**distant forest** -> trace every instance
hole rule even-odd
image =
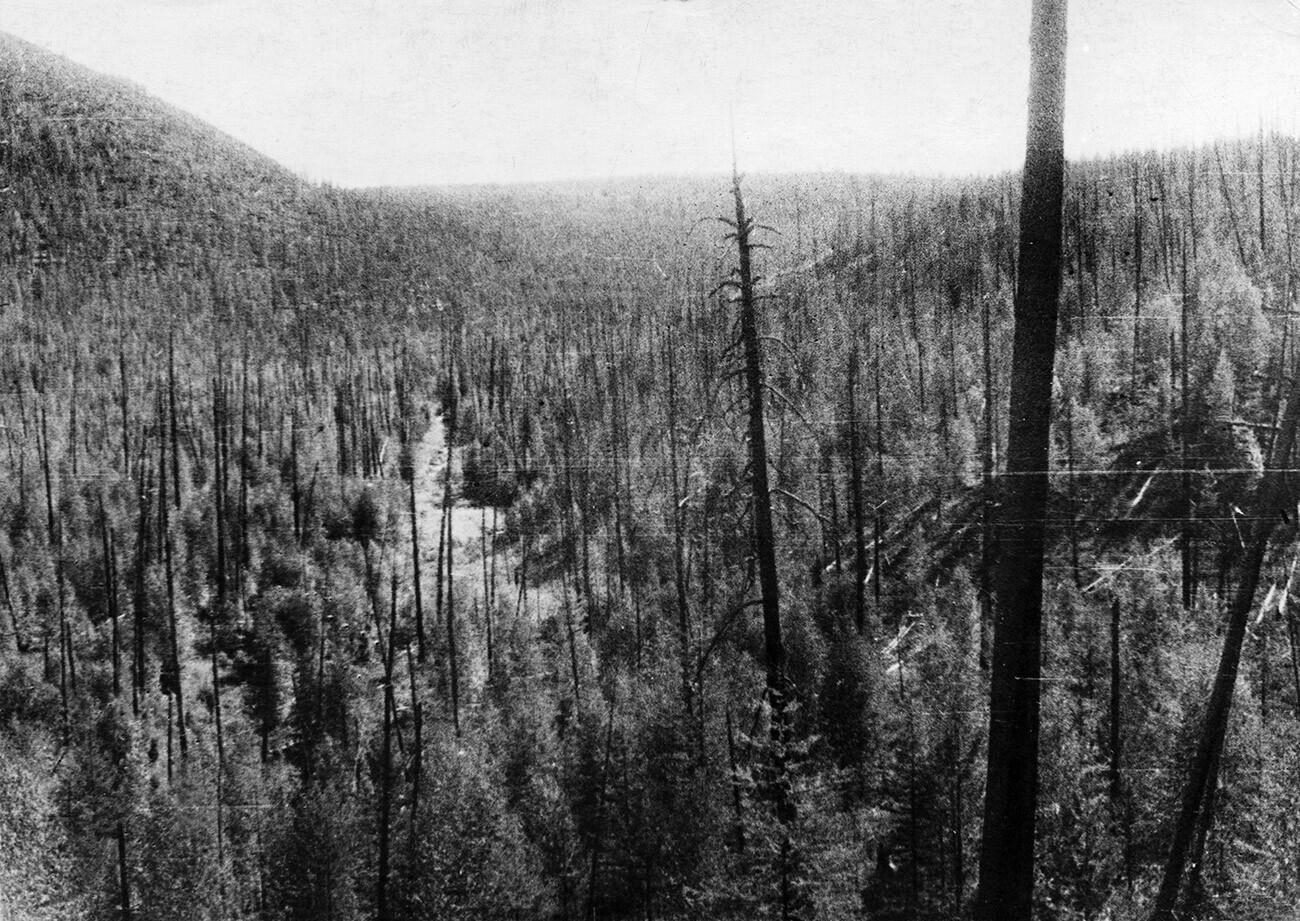
[[[966,917],[976,896],[985,792],[995,598],[1007,456],[1022,177],[752,176],[441,189],[345,190],[312,184],[136,88],[0,35],[0,920],[70,919],[941,919]],[[1294,242],[1300,217],[1300,141],[1265,128],[1249,139],[1066,164],[1047,509],[1033,916],[1045,919],[1146,919],[1161,882],[1235,609],[1243,628],[1232,712],[1190,840],[1184,918],[1292,918],[1300,898],[1300,591],[1287,407],[1300,375]]]

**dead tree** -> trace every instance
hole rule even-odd
[[[782,632],[774,530],[769,482],[765,422],[765,385],[752,260],[751,234],[756,225],[747,217],[738,173],[732,176],[735,211],[734,233],[740,262],[736,280],[726,283],[738,290],[740,301],[740,329],[744,360],[744,376],[748,407],[748,430],[753,520],[753,549],[759,573],[764,629],[766,669],[766,692],[771,711],[770,733],[772,765],[771,794],[782,830],[779,863],[782,918],[791,917],[795,902],[792,884],[793,848],[789,830],[796,817],[788,766],[793,695],[786,667],[786,654]]]
[[[990,697],[990,720],[987,781],[979,884],[974,915],[983,921],[1026,921],[1031,917],[1034,876],[1035,817],[1037,793],[1043,573],[1052,391],[1062,259],[1062,208],[1064,177],[1063,131],[1067,0],[1035,0],[1032,10],[1029,121],[1022,199],[1007,452],[1007,474],[997,521],[1003,562],[994,573],[995,626]]]
[[[1270,537],[1288,504],[1289,491],[1285,471],[1293,453],[1300,416],[1300,383],[1292,386],[1283,423],[1255,499],[1246,551],[1240,562],[1239,580],[1228,609],[1223,648],[1190,771],[1185,783],[1170,849],[1152,915],[1152,921],[1174,921],[1184,875],[1196,840],[1208,833],[1208,815],[1217,781],[1248,617],[1253,602]]]
[[[847,402],[850,463],[850,494],[854,531],[854,615],[857,634],[863,634],[865,630],[865,589],[868,576],[868,569],[864,523],[864,506],[862,488],[861,452],[857,397],[856,391],[859,374],[859,360],[856,344],[850,351],[847,387]],[[834,537],[838,544],[838,528]]]
[[[456,621],[453,590],[454,541],[453,536],[453,478],[454,448],[458,415],[457,387],[454,372],[449,377],[449,390],[451,396],[445,409],[446,464],[443,503],[443,514],[446,548],[445,571],[447,650],[450,678],[453,725],[457,737],[461,732],[460,720],[459,669],[456,635]]]

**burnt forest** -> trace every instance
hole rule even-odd
[[[1300,411],[1296,233],[1300,233],[1300,141],[1269,126],[1203,145],[1064,162],[1050,7],[1038,0],[1026,170],[964,177],[745,173],[537,184],[353,189],[311,182],[126,81],[97,74],[15,38],[0,36],[0,920],[311,921],[365,919],[1293,919],[1300,894],[1300,601],[1295,446]]]

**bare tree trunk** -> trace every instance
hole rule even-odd
[[[147,678],[144,635],[145,611],[147,600],[145,575],[147,564],[151,493],[146,461],[144,456],[146,439],[142,434],[138,487],[140,502],[137,529],[133,594],[133,627],[132,634],[133,656],[133,685],[132,700],[133,714],[139,716],[140,699],[147,689]]]
[[[1219,174],[1221,190],[1230,219],[1237,251],[1241,266],[1245,268],[1250,266],[1242,236],[1237,214],[1234,208],[1220,149],[1217,143],[1213,147]]]
[[[695,709],[691,676],[690,619],[686,565],[685,486],[681,483],[677,442],[677,382],[674,353],[676,346],[675,338],[670,335],[665,342],[664,350],[668,372],[668,447],[670,470],[674,549],[674,578],[680,643],[679,654],[681,677],[681,690],[687,721],[693,720]]]
[[[1296,715],[1300,719],[1300,627],[1293,608],[1284,612],[1284,618],[1288,636],[1291,668],[1296,701],[1295,705]],[[1284,605],[1289,600],[1291,584],[1294,578],[1295,565],[1293,562],[1292,577],[1288,581],[1286,592],[1283,597]]]
[[[160,535],[164,564],[168,621],[168,646],[167,679],[162,690],[175,698],[179,750],[183,762],[187,756],[188,743],[183,700],[183,682],[181,673],[175,590],[175,577],[167,484],[168,476],[167,451],[168,439],[164,427],[164,417],[160,394],[158,398],[156,416],[159,434],[159,503]]]
[[[857,384],[859,376],[858,352],[856,346],[850,352],[847,384],[850,467],[850,497],[854,527],[854,541],[855,557],[854,580],[855,627],[860,636],[865,630],[865,594],[868,575],[862,485],[861,452],[857,403]],[[836,528],[834,535],[838,552],[839,533]]]
[[[177,510],[181,509],[182,496],[180,474],[179,443],[177,412],[174,331],[169,329],[168,350],[168,403],[170,427],[171,452],[172,494],[173,507]]]
[[[1261,257],[1266,257],[1268,252],[1266,225],[1266,196],[1265,173],[1265,140],[1262,123],[1261,123],[1258,140],[1257,157],[1259,240]]]
[[[226,477],[224,382],[221,377],[221,364],[219,356],[217,375],[213,385],[214,463],[213,501],[215,514],[216,548],[215,574],[217,609],[224,612],[227,599],[227,575],[228,571],[226,533],[226,497],[225,493]]]
[[[1223,648],[1213,688],[1207,706],[1202,732],[1184,788],[1165,870],[1152,914],[1152,921],[1174,921],[1188,859],[1200,826],[1208,828],[1208,800],[1214,795],[1247,623],[1270,538],[1281,513],[1287,505],[1287,485],[1283,473],[1290,461],[1300,420],[1300,384],[1293,384],[1282,428],[1256,498],[1247,551],[1241,562],[1239,583],[1228,608]]]
[[[597,812],[596,827],[591,848],[589,882],[585,918],[589,921],[594,921],[596,916],[595,907],[598,888],[600,864],[604,844],[606,797],[613,745],[614,713],[614,703],[610,701],[605,746],[600,782],[597,798]]]
[[[789,711],[794,694],[786,670],[786,654],[782,632],[775,541],[769,484],[765,421],[765,384],[752,266],[750,235],[754,225],[746,214],[738,174],[732,183],[736,214],[735,229],[739,255],[740,327],[745,359],[744,373],[748,400],[748,425],[754,529],[754,551],[758,565],[765,636],[766,688],[771,711],[772,798],[783,830],[778,866],[780,876],[781,912],[783,919],[794,915],[796,896],[791,877],[795,852],[789,829],[797,816],[788,769],[788,749],[791,739],[791,719]]]
[[[486,506],[480,508],[480,543],[483,583],[483,618],[485,634],[487,680],[491,684],[495,669],[494,621],[488,571],[488,561],[486,545]],[[477,614],[478,602],[474,601],[474,610]]]
[[[74,481],[79,475],[77,406],[79,399],[80,367],[79,359],[76,359],[73,366],[69,407],[68,451],[70,455],[70,471]]]
[[[990,668],[990,642],[989,631],[993,618],[992,572],[996,558],[992,522],[996,501],[994,492],[995,452],[995,394],[991,340],[991,323],[989,298],[983,297],[981,312],[983,366],[984,376],[983,436],[981,494],[981,537],[979,663],[982,672]]]
[[[1135,162],[1134,173],[1132,180],[1132,196],[1134,211],[1133,224],[1134,246],[1134,280],[1135,302],[1133,340],[1131,362],[1131,385],[1130,398],[1136,402],[1138,387],[1138,375],[1143,295],[1143,240],[1142,207],[1140,193],[1140,162]]]
[[[419,815],[423,768],[423,706],[419,698],[417,683],[417,672],[408,640],[406,645],[413,723],[413,747],[410,771],[411,775],[411,785],[409,827],[410,837],[408,848],[411,858],[415,857],[415,843],[418,839],[419,827]]]
[[[873,597],[877,619],[882,615],[882,593],[884,573],[884,563],[882,549],[884,526],[882,509],[884,504],[883,495],[884,482],[883,441],[882,356],[882,337],[877,334],[874,352],[874,417],[877,493],[873,516]]]
[[[49,544],[54,547],[58,547],[60,543],[59,533],[56,521],[55,508],[53,497],[52,475],[48,434],[46,400],[45,394],[42,392],[40,407],[40,437],[38,445],[40,453],[45,490],[47,518],[47,536]]]
[[[3,558],[0,558],[0,592],[3,596],[5,608],[10,618],[15,647],[20,654],[28,650],[28,642],[24,636],[18,617],[17,610],[13,600],[8,574]]]
[[[121,641],[117,602],[116,570],[114,541],[111,535],[101,493],[99,504],[101,524],[101,542],[103,558],[103,572],[107,614],[110,620],[111,630],[111,651],[113,692],[114,698],[121,697]],[[17,623],[15,618],[15,634],[17,631]],[[1,574],[0,581],[4,581]],[[7,584],[5,590],[7,596]]]
[[[1122,691],[1121,636],[1121,606],[1118,599],[1113,599],[1111,607],[1110,634],[1109,745],[1109,795],[1114,814],[1119,824],[1123,840],[1123,867],[1126,881],[1132,886],[1133,878],[1131,828],[1131,818],[1128,804],[1125,800],[1122,769],[1122,734],[1121,713]]]
[[[1008,481],[998,519],[1002,563],[995,572],[994,595],[996,615],[990,697],[990,728],[984,826],[975,916],[982,921],[1029,921],[1033,906],[1035,819],[1037,798],[1041,628],[1051,405],[1061,270],[1064,161],[1063,140],[1067,0],[1034,0],[1032,12],[1029,124],[1023,186],[1007,462]]]
[[[392,747],[393,725],[392,719],[395,708],[393,681],[393,667],[395,655],[393,640],[395,629],[395,605],[390,605],[387,640],[380,634],[381,651],[384,659],[384,707],[380,772],[380,807],[378,837],[378,861],[376,901],[376,916],[379,921],[388,921],[391,916],[388,905],[388,885],[390,873],[390,834],[392,787]]]
[[[444,597],[446,551],[448,521],[450,509],[444,497],[439,517],[439,537],[437,557],[435,588],[435,625],[440,624],[442,620]]]
[[[728,753],[728,759],[730,770],[732,801],[735,823],[737,851],[744,851],[746,844],[743,810],[743,799],[741,774],[738,763],[733,722],[729,705],[725,710],[725,726],[727,735]]]
[[[118,857],[120,905],[119,909],[121,921],[131,921],[132,915],[126,845],[126,837],[123,823],[119,820],[116,826],[116,840]]]
[[[408,451],[412,453],[408,461],[402,465],[402,474],[408,484],[409,510],[411,533],[415,624],[416,632],[418,660],[422,663],[426,661],[426,645],[421,577],[421,568],[415,476],[414,445],[408,444]]]
[[[235,560],[236,569],[235,594],[238,609],[242,610],[245,603],[248,571],[251,564],[249,532],[250,521],[249,498],[250,451],[249,444],[249,360],[247,340],[244,347],[241,382],[239,472],[239,503],[238,507],[239,551]]]
[[[216,821],[218,864],[219,869],[224,865],[225,824],[224,819],[224,794],[225,786],[224,769],[225,759],[224,736],[221,705],[220,678],[217,647],[216,622],[215,617],[210,623],[211,663],[213,699],[214,728],[216,739],[216,758],[215,775],[216,797]],[[220,877],[224,880],[224,874]]]
[[[123,473],[126,478],[130,479],[130,448],[129,425],[129,393],[126,361],[124,348],[120,347],[118,357],[120,386],[120,407],[122,426],[122,433],[121,438],[123,462]]]
[[[1066,496],[1069,513],[1068,535],[1069,539],[1072,575],[1075,587],[1079,589],[1083,588],[1080,558],[1080,545],[1077,520],[1078,506],[1075,491],[1075,451],[1073,397],[1065,399],[1066,440],[1067,444]]]
[[[1181,415],[1179,428],[1180,440],[1181,496],[1180,548],[1182,603],[1184,610],[1190,610],[1195,597],[1195,581],[1193,567],[1193,530],[1192,526],[1193,504],[1189,450],[1191,419],[1189,400],[1189,297],[1187,252],[1185,242],[1182,246],[1180,316],[1180,405]]]
[[[446,465],[443,504],[445,528],[445,563],[446,617],[453,725],[457,737],[461,732],[460,721],[459,666],[455,628],[456,624],[453,589],[454,585],[453,572],[454,555],[453,524],[453,471],[455,434],[457,421],[457,397],[453,395],[450,406],[446,411],[447,422],[445,430],[446,446]],[[454,390],[457,386],[453,374],[451,386]]]
[[[580,674],[576,644],[576,637],[569,585],[569,574],[562,569],[561,575],[564,621],[569,652],[571,678],[573,683],[574,699],[574,711],[577,719],[581,721],[582,707],[582,700]]]
[[[291,499],[295,542],[302,546],[305,529],[304,525],[302,496],[300,480],[298,434],[299,423],[298,418],[298,409],[295,401],[290,417],[290,444],[289,448],[291,469]]]

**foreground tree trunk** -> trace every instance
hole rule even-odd
[[[993,644],[987,784],[976,918],[986,921],[1028,921],[1032,910],[1038,755],[1043,570],[1053,372],[1061,273],[1066,0],[1033,0],[1029,121],[1022,201],[1007,457],[1007,478],[997,522],[1002,562],[994,573],[995,634]]]
[[[796,914],[798,899],[792,877],[795,855],[789,828],[797,816],[791,790],[787,752],[790,741],[792,690],[786,668],[786,658],[781,621],[774,530],[769,483],[765,422],[765,383],[758,323],[750,235],[755,224],[746,215],[738,174],[732,182],[736,216],[735,231],[739,256],[740,331],[745,362],[744,374],[748,405],[748,427],[753,513],[753,547],[759,573],[764,627],[766,670],[766,691],[771,710],[772,785],[770,791],[782,830],[778,863],[781,918],[787,919]]]

